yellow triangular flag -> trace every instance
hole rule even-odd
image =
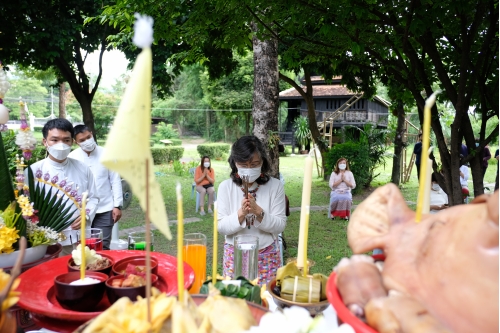
[[[146,211],[146,160],[149,165],[149,217],[153,224],[170,240],[171,236],[167,215],[160,187],[155,178],[153,166],[153,160],[150,149],[151,103],[152,55],[150,44],[142,45],[143,49],[137,58],[134,67],[105,146],[105,152],[100,162],[109,169],[118,172],[130,185],[133,192],[138,198],[142,209]],[[145,38],[152,40],[152,19],[138,22],[143,18],[139,18],[136,24],[136,36],[141,29],[151,34]],[[147,23],[151,25],[148,29]]]

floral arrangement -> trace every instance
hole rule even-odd
[[[28,167],[28,184],[25,184],[24,165],[24,157],[16,156],[17,168],[15,180],[16,189],[14,192],[16,200],[11,203],[4,211],[0,211],[0,253],[10,253],[14,251],[20,236],[25,235],[28,241],[28,248],[48,244],[52,244],[65,239],[61,231],[67,228],[71,223],[73,214],[80,209],[82,197],[78,194],[78,188],[64,179],[60,181],[58,175],[52,177],[47,173],[43,176],[41,170],[37,170],[35,174]]]
[[[33,150],[35,149],[36,144],[36,140],[27,123],[26,118],[26,114],[28,111],[27,104],[21,101],[19,102],[20,108],[20,114],[21,124],[20,129],[16,136],[16,143],[20,148],[23,152],[23,156],[27,161],[31,158]]]

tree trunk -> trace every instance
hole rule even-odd
[[[84,94],[85,97],[78,100],[80,105],[82,109],[83,120],[84,124],[88,127],[93,134],[96,135],[95,137],[96,141],[98,138],[95,131],[94,120],[94,115],[93,117],[91,102],[92,104],[92,99],[88,94]]]
[[[270,175],[279,179],[279,157],[278,144],[271,149],[268,144],[269,136],[270,132],[278,132],[279,86],[278,55],[278,44],[276,38],[271,38],[265,41],[261,41],[255,36],[253,37],[254,79],[253,108],[252,114],[253,118],[253,134],[261,140],[269,156],[271,170]],[[252,23],[252,29],[256,32],[256,24]]]
[[[65,82],[61,82],[59,85],[59,118],[64,118],[65,120],[67,116],[66,111],[66,97],[65,92],[66,94],[66,89]]]
[[[397,118],[397,125],[395,137],[394,142],[394,147],[393,166],[392,171],[391,182],[399,186],[400,185],[401,167],[401,153],[403,149],[403,141],[404,137],[405,125],[405,114],[403,105],[401,101],[398,101],[396,106]]]

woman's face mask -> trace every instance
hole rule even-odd
[[[51,146],[47,146],[47,150],[50,155],[55,159],[61,161],[65,160],[68,156],[71,151],[71,147],[64,143],[60,142]]]
[[[204,162],[203,164],[205,168],[209,168],[210,166],[210,162]]]
[[[346,164],[344,163],[340,163],[338,166],[340,170],[345,170],[346,168]]]
[[[236,168],[238,169],[238,173],[240,176],[248,176],[249,180],[248,178],[249,183],[252,183],[259,178],[261,174],[261,170],[262,166],[258,166],[260,167],[252,168]]]

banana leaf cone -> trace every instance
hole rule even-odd
[[[282,280],[281,289],[281,297],[287,300],[302,303],[315,303],[320,302],[321,292],[321,281],[317,279],[310,277],[296,276],[294,277],[288,277]],[[294,298],[294,293],[295,295],[295,301]]]
[[[290,277],[300,276],[302,274],[295,263],[295,262],[291,262],[284,266],[280,267],[277,271],[276,280],[277,281],[276,285],[280,287],[281,283],[285,278]]]
[[[321,283],[321,301],[325,300],[327,299],[326,292],[326,286],[328,278],[328,277],[320,273],[316,273],[312,275],[315,280],[319,280]]]

